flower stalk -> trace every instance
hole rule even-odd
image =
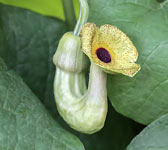
[[[82,26],[86,23],[88,18],[89,8],[87,2],[87,0],[79,0],[80,2],[80,14],[76,25],[74,31],[74,35],[79,36]]]
[[[62,0],[63,7],[65,19],[67,24],[71,31],[73,29],[76,23],[76,18],[73,4],[73,0]]]

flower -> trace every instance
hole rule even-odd
[[[136,62],[138,57],[138,53],[135,47],[132,42],[127,36],[127,35],[120,30],[116,27],[108,24],[103,25],[99,28],[93,23],[88,23],[83,26],[83,27],[81,31],[81,35],[82,49],[85,54],[89,57],[92,62],[101,67],[107,72],[112,74],[115,73],[119,73],[132,77],[140,70],[140,65],[135,63]]]

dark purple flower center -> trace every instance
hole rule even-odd
[[[105,63],[110,63],[111,61],[111,56],[108,51],[104,48],[99,48],[98,50],[97,48],[96,54],[99,59],[100,60]]]

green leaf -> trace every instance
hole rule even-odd
[[[148,0],[150,1],[142,0],[108,0],[104,1],[100,0],[89,0],[90,14],[89,21],[94,22],[99,25],[106,24],[112,24],[116,26],[126,33],[134,43],[136,47],[139,52],[138,64],[140,64],[142,68],[140,72],[133,78],[131,78],[121,75],[109,75],[107,83],[108,83],[108,95],[110,99],[112,104],[117,111],[126,116],[135,120],[140,123],[147,124],[151,122],[162,115],[168,113],[168,103],[167,99],[168,95],[167,88],[168,90],[168,56],[167,58],[168,52],[167,50],[168,46],[168,9],[167,1],[161,4],[154,0]]]
[[[53,94],[53,82],[55,71],[55,66],[52,62],[52,57],[57,47],[59,40],[63,34],[67,31],[67,27],[64,22],[57,19],[42,16],[33,12],[19,8],[2,5],[0,5],[0,23],[1,21],[0,28],[0,56],[3,57],[9,68],[14,69],[24,80],[33,91],[47,107],[52,114],[56,114],[56,107]]]
[[[39,13],[43,15],[52,16],[56,17],[60,19],[65,20],[64,12],[63,7],[62,0],[49,0],[51,1],[43,0],[13,0],[15,1],[11,0],[0,0],[0,4],[1,3],[8,5],[15,6],[31,10]],[[73,0],[74,4],[74,7],[76,11],[76,15],[78,18],[79,12],[79,5],[78,0]]]
[[[167,150],[168,148],[168,115],[165,115],[161,117],[160,118],[153,122],[149,125],[138,135],[134,138],[127,148],[127,150]]]
[[[42,150],[57,150],[55,149],[64,150],[83,150],[84,148],[81,142],[73,135],[69,133],[60,127],[57,122],[55,122],[44,107],[37,98],[26,85],[23,81],[17,74],[10,70],[5,69],[1,69],[0,74],[0,130],[1,128],[0,135],[0,150],[8,149],[13,150],[13,149],[18,150],[35,150],[33,149]],[[5,68],[2,59],[0,59],[0,68]]]

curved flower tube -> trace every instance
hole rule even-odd
[[[101,68],[91,63],[90,74],[88,89],[88,91],[86,87],[86,80],[85,78],[86,74],[86,70],[88,67],[88,61],[85,56],[81,49],[80,38],[76,36],[71,33],[65,33],[60,42],[57,50],[53,58],[54,64],[56,64],[57,68],[54,83],[54,93],[57,106],[59,112],[65,121],[74,129],[84,133],[90,134],[96,132],[101,129],[104,125],[105,120],[107,112],[107,101],[106,80],[106,74]]]
[[[121,73],[128,76],[132,77],[140,70],[140,66],[137,64],[135,64],[138,54],[135,47],[129,39],[125,34],[115,27],[110,25],[105,25],[98,29],[94,23],[88,23],[84,25],[81,31],[81,40],[79,36],[79,30],[81,29],[81,25],[87,20],[85,16],[85,21],[79,21],[75,29],[74,33],[71,32],[65,33],[60,41],[56,52],[53,58],[53,61],[57,68],[55,76],[54,85],[54,93],[58,111],[63,118],[72,128],[76,130],[84,133],[91,134],[96,132],[100,130],[103,126],[106,118],[107,110],[107,101],[106,78],[106,72],[113,73]],[[86,71],[88,67],[88,60],[86,55],[90,58],[91,62],[90,72],[89,77],[89,84],[87,90],[85,77],[86,75]],[[80,4],[86,4],[84,0],[80,0],[84,2]],[[80,13],[85,15],[87,17],[87,13]],[[81,42],[82,40],[82,51],[81,48]]]

